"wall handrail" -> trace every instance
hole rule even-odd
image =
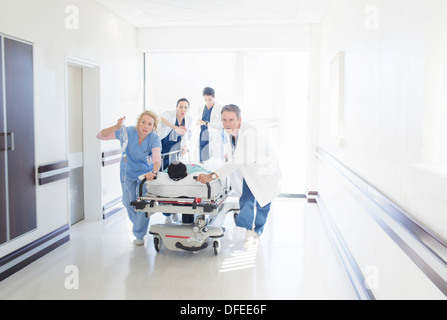
[[[58,162],[54,163],[40,166],[37,169],[38,179],[39,185],[43,185],[69,178],[69,161],[65,160]]]
[[[413,217],[376,188],[322,148],[318,147],[316,153],[317,158],[329,165],[333,168],[354,187],[356,195],[362,195],[380,210],[366,210],[371,216],[393,240],[447,297],[447,242],[434,232]]]
[[[121,149],[117,149],[115,150],[104,152],[101,153],[102,162],[102,166],[105,167],[113,164],[118,163],[121,161],[121,157],[122,151]]]

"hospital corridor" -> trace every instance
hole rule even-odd
[[[0,300],[148,300],[165,308],[167,316],[275,316],[279,306],[295,310],[295,300],[447,300],[447,1],[443,0],[0,0]]]
[[[296,200],[280,199],[275,202],[271,220],[264,238],[255,246],[247,250],[242,247],[244,233],[236,229],[230,216],[226,217],[227,236],[222,240],[222,250],[216,258],[210,249],[195,254],[170,251],[163,248],[158,255],[151,243],[144,247],[135,248],[130,239],[130,227],[124,214],[120,213],[105,221],[95,222],[81,222],[73,227],[70,242],[62,247],[53,251],[29,267],[3,281],[0,299],[123,299],[176,300],[239,300],[356,299],[355,292],[350,285],[349,279],[328,240],[316,211],[315,205],[309,205],[302,199]],[[70,265],[79,268],[79,288],[74,290],[66,290],[65,282],[70,273]],[[282,241],[288,235],[298,234],[293,241]],[[154,218],[154,223],[160,222],[160,217]],[[296,220],[292,226],[289,219]]]

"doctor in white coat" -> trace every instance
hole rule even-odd
[[[222,121],[225,131],[229,136],[229,144],[232,149],[229,154],[229,161],[214,172],[207,175],[198,175],[197,182],[206,183],[218,178],[223,179],[231,175],[231,182],[233,187],[240,196],[240,212],[236,220],[236,226],[247,229],[245,244],[247,246],[256,241],[263,231],[265,226],[270,209],[271,203],[280,193],[280,188],[279,184],[281,176],[276,153],[272,151],[268,144],[268,140],[262,136],[260,130],[246,123],[242,123],[241,112],[239,107],[235,105],[227,105],[222,108]],[[256,207],[256,218],[255,215],[255,205]]]

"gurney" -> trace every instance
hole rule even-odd
[[[170,214],[181,214],[182,218],[175,223],[157,224],[151,225],[149,233],[153,236],[155,250],[160,253],[163,243],[169,250],[180,251],[187,251],[196,253],[208,247],[210,239],[215,256],[219,253],[223,236],[226,229],[221,225],[224,217],[221,217],[232,211],[236,216],[239,210],[237,201],[227,201],[232,193],[228,178],[223,181],[216,179],[205,185],[195,180],[201,173],[205,174],[208,172],[196,172],[179,181],[174,181],[170,179],[167,173],[159,172],[156,180],[148,181],[143,177],[139,187],[139,196],[131,204],[137,212],[145,213],[147,218],[158,212]],[[148,191],[143,195],[144,185]]]

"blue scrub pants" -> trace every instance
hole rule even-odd
[[[146,235],[150,219],[146,217],[145,212],[136,212],[134,207],[131,207],[129,204],[137,198],[140,181],[138,179],[136,180],[126,177],[123,182],[121,178],[122,193],[123,191],[122,202],[127,210],[129,218],[133,224],[133,232],[136,238],[140,240]],[[143,191],[144,195],[147,191],[146,186],[144,184]]]
[[[265,223],[266,223],[269,211],[270,211],[271,203],[267,204],[265,207],[261,207],[255,198],[244,179],[243,184],[243,188],[242,195],[239,201],[240,208],[240,212],[236,219],[236,226],[244,228],[248,230],[253,229],[253,221],[254,223],[254,231],[259,235],[261,235],[264,229]],[[255,203],[256,205],[256,219],[255,216]]]
[[[207,140],[201,140],[200,143],[200,162],[204,162],[209,160],[210,159],[209,150],[210,149],[209,145],[209,141]]]

